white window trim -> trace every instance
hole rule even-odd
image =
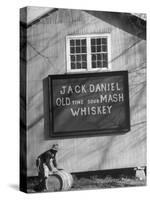
[[[111,69],[111,35],[108,33],[104,33],[100,34],[96,34],[80,35],[72,35],[66,36],[66,53],[67,69],[67,73],[81,72],[104,71],[110,71]],[[96,38],[97,37],[107,37],[107,41],[108,55],[108,67],[106,68],[92,68],[91,58],[90,53],[91,55],[91,39],[92,37]],[[70,58],[70,40],[73,39],[78,39],[76,38],[85,39],[86,39],[87,43],[87,69],[71,69]]]

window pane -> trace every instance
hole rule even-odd
[[[70,46],[74,46],[75,45],[75,41],[74,40],[70,40]]]
[[[106,45],[102,45],[102,50],[103,52],[107,52],[107,46]]]
[[[75,63],[71,63],[71,69],[75,69]]]
[[[85,69],[87,68],[87,63],[86,62],[82,62],[82,68]]]
[[[95,39],[91,39],[91,45],[95,45]]]
[[[86,53],[86,47],[82,47],[81,51],[82,49],[82,53]]]
[[[77,69],[81,69],[81,63],[77,62]]]
[[[94,55],[96,54],[92,55],[92,61],[96,60],[96,55]]]
[[[103,63],[103,67],[106,67],[104,68],[108,67],[108,65],[107,61],[104,61]]]
[[[80,40],[76,40],[76,46],[80,46]]]
[[[97,55],[97,60],[102,60],[102,55],[100,54]]]
[[[75,48],[73,47],[71,47],[70,50],[71,53],[75,53]]]
[[[80,53],[80,47],[76,47],[76,53]]]
[[[97,40],[97,45],[100,45],[101,43],[101,39],[99,37]]]
[[[97,52],[101,52],[101,46],[97,46]]]
[[[96,47],[95,46],[91,46],[91,50],[92,52],[96,52]]]
[[[71,55],[71,61],[75,61],[75,56],[73,55]]]
[[[102,68],[102,62],[100,61],[97,62],[97,67],[100,68]]]
[[[102,44],[107,44],[107,38],[102,38]]]
[[[86,61],[87,59],[86,60],[86,55],[82,55],[82,61]]]
[[[81,56],[79,55],[77,55],[77,61],[81,61]]]
[[[105,54],[107,53],[103,54],[103,58],[106,62],[107,60],[107,54]]]
[[[82,46],[86,46],[86,39],[82,39],[81,42]]]
[[[96,62],[93,61],[92,64],[92,68],[96,68]]]

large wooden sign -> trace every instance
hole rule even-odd
[[[49,76],[49,112],[50,134],[51,137],[78,136],[101,134],[122,133],[126,132],[130,130],[130,122],[129,103],[128,80],[128,71],[118,71],[116,72],[93,73],[83,74],[57,75],[53,75]]]

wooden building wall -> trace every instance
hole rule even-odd
[[[142,26],[138,25],[128,17],[124,19],[123,13],[117,17],[112,13],[107,13],[87,11],[71,10],[60,9],[46,16],[27,28],[27,172],[28,176],[37,174],[35,160],[38,155],[44,151],[50,148],[52,144],[56,142],[60,145],[60,150],[57,157],[60,169],[61,167],[71,172],[76,172],[109,169],[142,166],[146,166],[146,48],[145,31]],[[66,48],[65,40],[67,35],[82,34],[94,34],[97,33],[111,33],[111,59],[112,71],[129,70],[129,89],[130,101],[131,123],[131,131],[122,135],[114,134],[110,136],[106,135],[94,137],[48,140],[45,138],[44,121],[43,80],[50,74],[63,74],[67,73],[66,68]]]

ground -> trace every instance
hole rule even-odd
[[[145,186],[146,184],[146,180],[140,180],[136,178],[134,173],[126,172],[126,171],[122,173],[118,173],[118,170],[117,173],[104,173],[96,175],[94,174],[72,174],[74,182],[70,190],[72,191],[79,190],[97,189],[108,188],[126,187],[139,186]],[[36,177],[32,178],[28,178],[28,187],[27,191],[31,193],[35,192],[35,190],[34,189],[38,182],[38,178]]]
[[[144,186],[146,185],[146,181],[144,180],[139,180],[135,178],[122,177],[118,178],[114,178],[110,176],[106,176],[106,178],[102,178],[95,176],[94,176],[90,178],[85,178],[75,179],[74,181],[73,188],[72,186],[71,190],[91,189],[102,188],[110,188],[123,187],[140,186]]]

